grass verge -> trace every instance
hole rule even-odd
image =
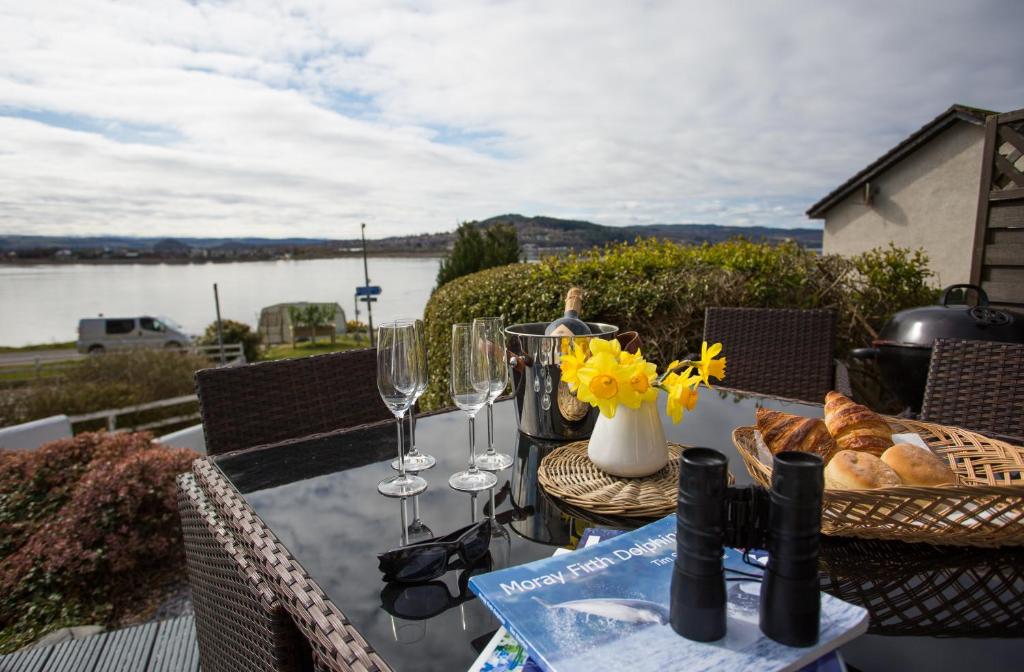
[[[369,347],[369,342],[364,334],[360,334],[358,338],[353,335],[346,334],[337,337],[333,344],[328,340],[321,340],[314,344],[307,342],[297,343],[294,347],[290,344],[282,344],[268,347],[261,356],[261,360],[273,360],[297,358],[334,352],[365,348]]]

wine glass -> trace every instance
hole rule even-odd
[[[425,490],[428,482],[414,474],[407,474],[401,459],[404,453],[403,446],[402,419],[411,406],[417,383],[417,376],[415,327],[411,324],[391,323],[379,327],[377,334],[377,384],[382,400],[396,418],[399,465],[399,474],[378,483],[378,491],[385,496],[404,497],[415,495]]]
[[[409,425],[410,451],[404,455],[405,470],[412,472],[419,472],[432,468],[436,463],[436,459],[432,456],[418,452],[415,435],[415,404],[427,389],[429,380],[427,354],[424,325],[423,320],[418,319],[399,322],[415,325],[416,341],[417,382],[412,404],[409,411]],[[399,470],[398,459],[392,461],[391,465],[394,470]]]
[[[474,340],[484,351],[490,383],[487,401],[487,424],[488,448],[485,454],[478,457],[476,461],[479,468],[489,471],[499,471],[510,467],[513,461],[512,457],[508,454],[496,452],[494,448],[493,407],[494,402],[505,390],[508,384],[509,374],[504,343],[504,325],[501,317],[474,318],[473,325]]]
[[[467,414],[469,433],[469,469],[453,474],[449,479],[449,484],[453,489],[470,492],[477,492],[494,486],[498,480],[493,473],[482,471],[477,467],[475,457],[475,416],[485,404],[489,394],[490,384],[485,356],[474,337],[471,323],[459,323],[452,326],[452,347],[450,373],[450,392],[455,405]]]

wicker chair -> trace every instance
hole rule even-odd
[[[201,668],[205,672],[235,671],[258,672],[295,672],[312,669],[312,657],[309,645],[296,628],[272,590],[234,542],[232,533],[220,522],[211,504],[198,486],[192,473],[178,476],[178,502],[183,531],[187,568],[191,588]]]
[[[232,368],[205,369],[197,372],[195,378],[208,454],[212,455],[329,432],[393,418],[380,398],[376,386],[376,349],[363,349],[298,359],[267,362]]]
[[[314,669],[335,672],[391,672],[391,669],[278,539],[209,459],[199,459],[193,462],[193,472],[196,482],[209,499],[216,513],[235,536],[238,544],[254,562],[312,650]]]
[[[837,381],[835,354],[836,322],[835,312],[827,310],[770,309],[708,307],[705,315],[704,340],[710,343],[722,342],[727,360],[726,378],[723,387],[820,403],[828,391],[835,389],[848,393],[848,384],[842,375]]]
[[[954,339],[939,339],[934,343],[921,413],[921,420],[959,426],[1004,438],[1016,443],[1024,443],[1024,345],[998,342]]]

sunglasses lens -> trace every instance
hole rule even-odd
[[[469,536],[463,539],[463,548],[467,562],[473,563],[485,554],[489,548],[490,538],[490,529],[489,525],[481,525]]]
[[[447,566],[448,553],[443,547],[433,546],[428,546],[415,549],[411,549],[405,554],[394,575],[394,579],[401,582],[409,582],[424,581],[434,578],[443,574]]]

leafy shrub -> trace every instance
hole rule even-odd
[[[367,327],[367,324],[359,320],[346,320],[346,327],[348,332],[354,332],[365,331]]]
[[[0,451],[0,622],[0,652],[35,639],[49,629],[78,621],[107,621],[146,597],[153,576],[171,571],[183,573],[183,550],[176,502],[175,479],[199,455],[189,450],[153,445],[149,433],[123,434],[85,433],[70,439],[53,442],[31,452]]]
[[[212,366],[206,358],[189,353],[150,349],[113,352],[91,357],[68,369],[62,381],[57,384],[47,380],[36,381],[31,385],[0,394],[0,427],[58,414],[76,415],[107,409],[119,408],[189,394],[194,391],[193,375],[196,370]],[[137,418],[140,422],[150,418],[141,414]],[[180,406],[170,411],[180,415]]]
[[[935,301],[936,291],[928,283],[927,258],[921,253],[894,248],[872,251],[852,259],[809,252],[792,243],[773,245],[737,239],[714,245],[691,246],[652,240],[610,246],[578,255],[546,259],[538,264],[513,264],[462,277],[437,289],[425,308],[430,364],[430,387],[421,402],[428,409],[447,405],[450,324],[485,315],[503,315],[507,324],[549,320],[561,315],[565,290],[575,284],[585,289],[582,317],[590,321],[602,321],[641,332],[645,354],[663,363],[699,350],[706,306],[742,306],[776,308],[832,308],[838,312],[838,348],[840,356],[866,343],[894,311]]]
[[[223,344],[231,344],[242,343],[243,351],[247,362],[253,362],[258,360],[260,356],[260,347],[262,339],[258,331],[254,333],[248,324],[232,320],[221,320]],[[214,320],[205,330],[204,334],[199,340],[199,345],[218,345],[217,324]]]

